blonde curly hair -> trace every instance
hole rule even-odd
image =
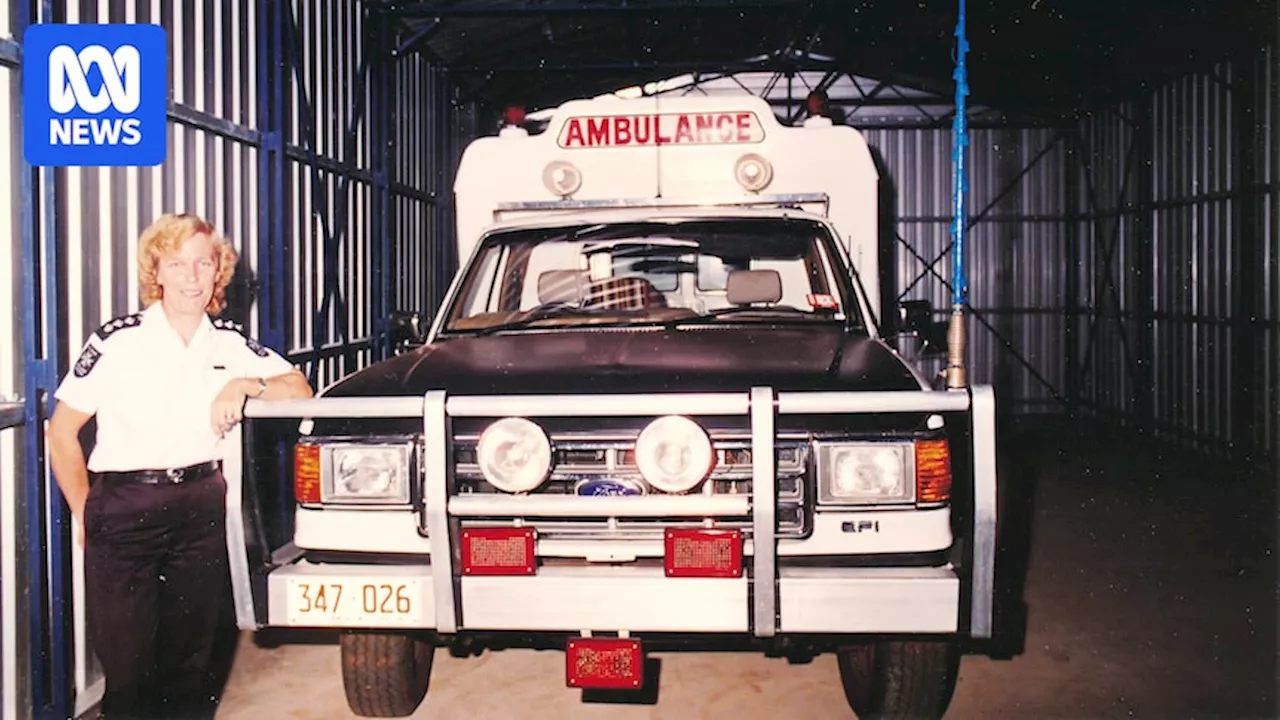
[[[207,235],[213,241],[218,271],[212,295],[205,309],[211,315],[219,315],[226,305],[226,291],[235,272],[238,253],[215,229],[209,222],[193,214],[187,213],[170,213],[162,216],[155,221],[139,236],[137,260],[141,300],[144,307],[148,307],[163,298],[163,289],[157,282],[160,259],[165,255],[177,251],[188,238],[197,235]]]

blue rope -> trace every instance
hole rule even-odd
[[[969,92],[965,62],[965,58],[969,48],[965,35],[965,0],[959,0],[958,21],[955,32],[957,39],[956,68],[953,76],[956,82],[955,114],[953,123],[954,211],[952,230],[953,250],[953,310],[959,310],[967,302],[967,276],[965,258],[966,197],[968,189],[965,158],[968,141],[965,99]]]

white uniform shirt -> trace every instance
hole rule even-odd
[[[179,468],[220,458],[219,438],[211,424],[212,402],[230,379],[240,377],[267,378],[288,372],[294,368],[286,359],[243,334],[239,324],[204,316],[189,345],[185,345],[157,302],[143,312],[111,320],[89,337],[76,364],[56,391],[55,398],[82,412],[97,416],[96,443],[87,464],[91,472]]]

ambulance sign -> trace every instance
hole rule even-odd
[[[765,136],[764,128],[755,113],[750,111],[729,111],[731,112],[675,113],[630,115],[579,116],[569,118],[563,125],[558,138],[559,147],[567,149],[656,146],[665,145],[703,145],[750,144],[762,142]]]

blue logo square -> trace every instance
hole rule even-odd
[[[166,34],[163,26],[151,24],[34,24],[25,31],[22,54],[24,155],[33,166],[156,166],[165,160],[167,149],[167,111],[168,79]]]

